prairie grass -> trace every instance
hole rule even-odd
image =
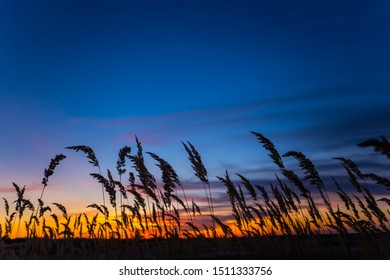
[[[251,132],[266,150],[277,168],[274,182],[264,185],[253,182],[243,174],[230,174],[226,169],[225,174],[216,178],[226,189],[226,204],[231,206],[231,218],[220,217],[213,200],[213,182],[209,180],[207,170],[197,149],[189,142],[182,142],[195,175],[199,180],[199,188],[203,187],[207,205],[200,205],[186,193],[186,188],[171,165],[155,153],[143,151],[143,147],[137,136],[135,149],[125,146],[119,150],[116,165],[116,175],[109,170],[103,173],[93,149],[87,146],[72,146],[65,148],[77,152],[83,152],[92,166],[98,171],[90,174],[102,188],[102,202],[86,206],[95,212],[69,215],[66,206],[56,202],[44,203],[44,192],[49,186],[49,180],[56,168],[67,156],[60,154],[55,156],[44,171],[41,194],[35,204],[26,197],[26,188],[13,183],[17,200],[10,202],[3,197],[4,216],[0,218],[0,258],[67,259],[100,258],[104,259],[141,258],[269,258],[273,259],[362,258],[390,258],[389,218],[390,199],[386,196],[376,197],[370,189],[374,184],[390,191],[390,179],[374,173],[363,173],[352,159],[335,157],[345,171],[346,177],[355,190],[348,191],[333,177],[323,180],[312,161],[301,152],[291,151],[281,154],[270,140],[260,133]],[[369,147],[389,157],[390,145],[386,138],[382,136],[379,140],[371,139],[359,144],[360,147]],[[160,172],[158,180],[145,163],[145,154],[154,161]],[[288,169],[283,161],[289,158],[297,161],[297,168]],[[330,195],[330,189],[336,189],[337,200]]]

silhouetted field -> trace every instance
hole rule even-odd
[[[231,259],[296,260],[369,260],[390,259],[390,234],[378,234],[367,237],[357,234],[350,234],[346,236],[335,235],[297,236],[251,237],[202,239],[198,238],[192,239],[147,239],[143,240],[103,239],[81,239],[77,238],[65,239],[20,239],[4,242],[1,246],[1,259],[72,260],[91,260],[98,259],[102,260],[117,259],[157,260],[174,259],[190,260],[197,259]]]
[[[312,162],[302,152],[290,151],[281,155],[270,140],[258,133],[253,133],[267,151],[279,170],[276,181],[266,186],[254,184],[242,174],[234,175],[238,180],[233,180],[228,172],[217,179],[226,186],[227,203],[231,208],[231,220],[219,218],[213,202],[212,187],[200,155],[191,143],[182,143],[200,186],[204,191],[207,204],[206,211],[202,210],[193,199],[189,198],[183,185],[171,165],[154,153],[144,153],[141,144],[136,137],[136,153],[132,155],[132,149],[126,146],[119,150],[115,177],[109,169],[104,176],[93,150],[87,146],[72,146],[66,148],[84,154],[97,172],[89,174],[101,185],[102,204],[94,203],[87,206],[97,212],[92,215],[81,213],[73,216],[68,214],[66,207],[59,203],[45,204],[44,194],[54,170],[66,157],[61,154],[54,156],[44,174],[41,194],[36,205],[26,197],[25,189],[13,183],[17,200],[10,203],[3,197],[5,217],[0,217],[0,259],[7,259],[390,259],[389,210],[390,200],[387,196],[375,197],[368,186],[375,184],[390,191],[390,182],[387,178],[374,173],[363,173],[352,160],[340,157],[336,158],[345,170],[348,180],[355,190],[346,192],[337,180],[332,179],[339,199],[336,203],[329,198],[328,189]],[[390,158],[390,145],[385,137],[364,141],[359,146],[370,147]],[[161,184],[150,172],[143,159],[145,154],[153,158],[161,172]],[[283,158],[294,158],[298,163],[300,174],[285,167]],[[131,170],[123,181],[130,162]],[[204,223],[204,217],[209,219],[209,223]]]

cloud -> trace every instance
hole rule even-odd
[[[100,130],[107,131],[106,135],[113,135],[115,142],[136,144],[134,135],[138,136],[144,146],[161,149],[169,156],[168,161],[178,165],[187,158],[180,145],[180,140],[196,143],[205,159],[212,159],[207,167],[211,169],[212,176],[223,174],[225,169],[233,169],[235,173],[248,174],[255,177],[259,175],[265,176],[266,172],[271,171],[274,167],[265,150],[250,131],[261,132],[273,142],[281,154],[291,150],[301,151],[326,171],[334,171],[333,163],[325,163],[335,157],[362,158],[373,155],[356,146],[359,142],[385,133],[390,125],[385,101],[390,98],[385,94],[390,88],[387,84],[374,85],[361,83],[320,89],[287,95],[270,96],[260,95],[256,102],[248,103],[238,103],[232,106],[208,108],[149,116],[97,119],[91,118],[74,120],[77,126],[92,126]],[[381,167],[372,162],[372,167]],[[192,172],[188,167],[188,173]]]
[[[224,108],[207,108],[193,111],[183,112],[175,112],[168,114],[152,116],[138,117],[131,117],[108,119],[90,119],[92,118],[72,120],[75,126],[82,127],[94,128],[101,131],[106,131],[105,135],[113,135],[111,140],[117,143],[121,143],[126,142],[135,144],[135,134],[139,138],[141,142],[147,146],[150,146],[162,148],[173,143],[180,146],[180,141],[198,141],[210,143],[224,137],[230,138],[232,133],[233,135],[240,134],[244,129],[247,134],[258,122],[259,118],[253,116],[254,112],[245,110],[247,106],[243,106]]]
[[[15,188],[11,187],[1,187],[0,189],[0,193],[13,193],[17,192],[15,190]]]
[[[25,186],[18,185],[20,189],[21,188],[25,187],[25,192],[27,193],[37,191],[41,191],[42,189],[42,185],[34,183],[30,184],[32,185],[23,185]],[[0,187],[0,193],[16,193],[15,187],[11,186],[9,187]],[[10,185],[12,184],[11,182]]]
[[[362,83],[331,87],[286,95],[268,96],[260,93],[256,102],[248,103],[239,103],[225,107],[212,107],[189,111],[182,111],[142,117],[102,118],[80,118],[72,120],[75,126],[96,130],[104,137],[110,137],[117,144],[129,143],[135,145],[135,134],[145,146],[158,154],[162,152],[168,155],[167,160],[184,171],[181,163],[188,160],[179,142],[188,140],[198,147],[207,164],[212,177],[224,174],[224,169],[256,178],[272,171],[274,167],[265,150],[250,131],[260,132],[272,141],[281,154],[291,150],[297,150],[302,152],[326,172],[337,170],[337,163],[331,163],[333,157],[347,157],[353,159],[371,158],[372,153],[355,146],[361,141],[386,133],[390,124],[387,115],[387,105],[390,98],[387,93],[390,88],[388,84],[366,84]],[[383,169],[376,160],[364,163],[375,168]],[[193,172],[188,164],[187,173]],[[273,178],[272,174],[266,178]]]
[[[237,104],[233,106],[221,108],[207,108],[185,112],[177,112],[161,115],[131,118],[109,119],[99,121],[99,125],[124,129],[135,134],[144,136],[150,143],[159,144],[176,140],[182,137],[196,137],[202,134],[216,138],[218,133],[223,136],[230,134],[229,137],[237,136],[237,132],[244,129],[262,130],[261,132],[295,137],[301,140],[327,140],[331,137],[336,139],[337,135],[349,143],[353,140],[362,139],[385,130],[390,124],[387,115],[385,92],[389,90],[390,86],[351,85],[277,97],[261,97],[256,103]],[[158,139],[153,141],[152,137]]]

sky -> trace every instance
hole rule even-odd
[[[271,139],[281,153],[296,149],[307,155],[326,177],[341,168],[335,157],[348,157],[358,162],[365,171],[388,171],[389,161],[369,149],[357,148],[357,144],[367,139],[389,134],[390,120],[388,108],[390,100],[390,6],[388,1],[332,1],[190,1],[21,1],[0,0],[0,197],[12,196],[12,182],[26,187],[31,197],[37,197],[42,187],[43,172],[55,155],[61,153],[67,156],[50,179],[46,194],[49,200],[81,208],[101,198],[99,185],[88,174],[96,171],[82,154],[63,148],[74,145],[86,145],[93,148],[103,170],[108,168],[114,171],[119,149],[128,144],[135,152],[135,135],[142,142],[145,151],[153,152],[170,162],[186,185],[196,187],[197,183],[181,141],[190,141],[199,151],[212,181],[218,181],[215,176],[223,176],[226,169],[233,174],[240,173],[254,180],[273,178],[277,169],[251,131],[256,131]],[[147,158],[148,166],[158,174],[151,159]]]

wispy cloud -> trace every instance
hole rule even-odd
[[[42,190],[42,185],[34,183],[33,183],[29,185],[18,186],[21,188],[25,187],[25,191],[27,192],[31,192],[35,191]],[[16,194],[15,187],[11,186],[3,186],[5,187],[0,187],[0,193],[9,193]],[[12,183],[9,184],[12,185]]]
[[[290,150],[300,150],[326,170],[335,165],[332,161],[333,157],[341,156],[359,160],[370,151],[364,151],[356,146],[361,141],[386,133],[390,124],[387,117],[387,106],[385,101],[390,98],[385,94],[390,88],[387,84],[372,85],[362,83],[314,90],[295,94],[275,96],[259,95],[257,102],[247,103],[243,102],[230,106],[209,108],[140,117],[72,119],[76,127],[100,131],[105,135],[110,135],[113,142],[134,144],[134,135],[138,136],[142,143],[158,153],[162,151],[169,156],[168,161],[181,162],[187,159],[183,152],[179,161],[177,151],[182,149],[180,140],[193,142],[210,161],[210,168],[217,168],[210,173],[219,176],[230,167],[240,173],[254,175],[259,174],[264,175],[266,170],[272,170],[273,166],[265,151],[249,131],[256,131],[262,133],[272,141],[282,154]],[[371,164],[375,165],[376,158]]]
[[[203,134],[208,133],[207,137],[214,137],[219,133],[223,136],[235,137],[244,129],[261,130],[259,132],[299,138],[303,141],[309,141],[314,142],[322,137],[345,139],[349,142],[353,139],[366,137],[385,130],[390,125],[387,115],[386,100],[390,98],[385,94],[389,91],[390,86],[350,85],[307,92],[274,97],[263,94],[259,95],[258,101],[251,103],[238,103],[231,106],[220,108],[216,107],[200,109],[191,111],[175,112],[159,115],[140,117],[133,117],[102,119],[83,119],[73,120],[79,124],[84,123],[106,128],[111,128],[121,131],[127,131],[121,137],[127,137],[131,132],[144,137],[146,141],[156,144],[163,144],[169,141],[173,141],[183,137],[199,137]],[[158,139],[153,142],[152,138]]]

